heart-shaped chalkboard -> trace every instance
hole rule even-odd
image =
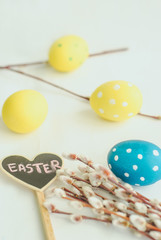
[[[6,173],[11,177],[23,184],[28,186],[30,188],[35,190],[42,191],[55,179],[56,175],[56,171],[62,168],[63,164],[63,160],[58,156],[54,154],[50,153],[43,153],[37,156],[36,156],[34,160],[30,161],[24,157],[23,156],[15,155],[7,157],[2,161],[1,166],[2,170]]]

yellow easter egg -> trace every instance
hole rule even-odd
[[[2,117],[4,122],[9,129],[17,133],[27,133],[32,131],[39,127],[44,121],[47,115],[48,109],[48,105],[46,100],[43,95],[36,91],[32,90],[22,90],[17,92],[16,92],[8,97],[8,98],[5,102],[2,109]]]
[[[72,35],[68,35],[61,38],[54,42],[54,43],[51,47],[49,53],[49,62],[52,67],[59,71],[64,72],[69,72],[74,70],[80,66],[87,58],[89,55],[88,46],[85,40],[77,36]]]
[[[101,117],[107,120],[114,121],[122,121],[130,118],[137,114],[140,110],[142,105],[143,100],[142,95],[139,89],[133,84],[129,82],[121,80],[117,80],[119,81],[113,81],[107,82],[98,87],[92,94],[90,98],[90,104],[93,110]]]

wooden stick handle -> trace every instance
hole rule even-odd
[[[52,225],[50,219],[49,213],[47,209],[43,206],[44,200],[45,202],[45,197],[43,192],[36,191],[36,194],[38,201],[41,214],[44,228],[46,236],[46,240],[56,240],[54,234]]]

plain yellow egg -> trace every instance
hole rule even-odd
[[[48,105],[46,100],[43,95],[36,91],[32,90],[23,90],[16,92],[8,97],[3,106],[2,113],[2,117],[4,122],[9,129],[17,133],[27,133],[32,131],[38,128],[44,121],[47,115],[48,109]]]
[[[77,36],[72,35],[68,35],[61,38],[54,42],[54,43],[51,47],[49,53],[49,64],[58,71],[64,72],[68,72],[72,71],[76,69],[81,65],[82,65],[84,61],[88,58],[89,54],[88,46],[85,40]]]
[[[90,104],[93,110],[101,117],[107,120],[114,121],[121,121],[126,120],[136,115],[140,110],[142,106],[143,99],[141,91],[133,84],[129,82],[121,80],[117,80],[119,81],[113,81],[107,82],[98,87],[92,94],[90,98]]]

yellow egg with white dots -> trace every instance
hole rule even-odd
[[[116,80],[118,81],[113,81],[107,82],[98,87],[92,94],[90,98],[90,104],[93,110],[101,117],[107,120],[112,121],[121,121],[126,120],[136,115],[140,110],[142,106],[143,99],[141,91],[133,84],[129,82],[121,80]]]
[[[54,42],[50,49],[49,54],[49,64],[58,71],[63,72],[68,72],[72,71],[76,69],[81,65],[82,65],[84,61],[88,58],[89,54],[88,46],[85,40],[77,36],[73,35],[69,35],[61,38]]]

